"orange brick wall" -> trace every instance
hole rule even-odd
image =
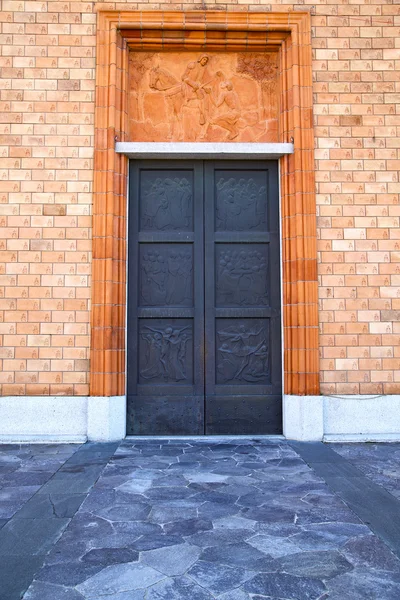
[[[291,3],[192,3],[77,2],[5,1],[0,1],[0,332],[1,390],[3,395],[34,394],[88,395],[91,243],[91,217],[93,161],[96,8],[117,9],[222,8],[232,10],[292,10]],[[388,1],[328,3],[312,0],[313,14],[315,150],[319,237],[321,394],[400,393],[400,314],[400,279],[399,178],[400,154],[400,5]],[[308,4],[299,4],[295,6],[304,11]]]

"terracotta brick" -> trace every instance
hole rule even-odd
[[[89,314],[92,230],[94,124],[95,28],[99,23],[99,9],[128,11],[133,22],[137,17],[138,5],[126,2],[44,2],[3,0],[2,11],[7,16],[1,30],[0,147],[5,150],[0,167],[0,293],[8,303],[2,308],[4,325],[1,387],[2,394],[88,394]],[[399,6],[383,3],[370,4],[360,0],[348,4],[317,1],[311,19],[314,57],[312,61],[315,163],[304,154],[304,162],[285,163],[286,173],[316,169],[316,200],[319,211],[318,230],[320,295],[323,302],[318,315],[323,332],[319,339],[322,360],[320,365],[322,393],[399,393],[399,334],[395,320],[374,320],[379,311],[400,311],[400,248],[399,117],[396,110],[400,100],[398,74],[400,22]],[[277,4],[230,4],[227,15],[220,3],[208,4],[208,9],[218,8],[216,19],[236,26],[244,10],[249,10],[255,23],[265,23],[273,10],[281,17],[294,5],[287,0]],[[204,23],[204,14],[192,4],[172,4],[166,7],[165,21],[183,24],[185,15]],[[293,119],[287,110],[280,123],[281,135],[293,135]],[[290,374],[285,382],[300,393],[303,379]],[[353,370],[354,360],[359,361],[383,360],[380,370],[368,362],[358,371]],[[285,271],[300,275],[306,270],[291,261],[285,261]],[[38,366],[59,360],[63,368],[53,372]],[[286,344],[296,344],[300,331],[287,331]],[[20,372],[21,360],[38,364],[36,369]],[[99,81],[105,92],[121,97],[106,81]],[[164,5],[142,3],[139,10],[164,8]],[[296,237],[296,228],[284,224],[285,235]],[[109,182],[103,172],[94,189]],[[285,289],[285,300],[293,302],[292,289]],[[119,164],[109,163],[107,169],[123,172]],[[205,40],[204,31],[190,39]],[[127,128],[122,127],[118,135],[126,136]],[[213,43],[223,39],[219,31]],[[301,195],[295,203],[303,208]]]

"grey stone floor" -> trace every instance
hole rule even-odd
[[[74,453],[77,449],[78,445],[39,445],[35,444],[29,445],[10,445],[0,445],[0,528],[35,494]]]
[[[383,487],[400,500],[400,444],[386,443],[370,443],[336,444],[330,444],[330,447],[342,456],[347,459],[370,479],[377,484]]]
[[[85,498],[74,516],[64,526],[23,598],[29,600],[205,600],[216,598],[223,600],[398,600],[400,596],[400,561],[389,549],[328,487],[286,442],[235,440],[223,442],[198,439],[194,441],[124,441],[106,462],[85,492]],[[37,494],[43,498],[59,492],[57,481],[82,493],[82,469],[91,469],[99,454],[87,452],[88,466],[82,446],[70,460],[81,468],[66,468],[71,479],[53,477]],[[339,445],[335,449],[345,455],[355,451],[354,461],[363,462],[362,448],[369,453],[372,448]],[[392,470],[399,467],[400,445],[391,444]],[[17,456],[22,448],[0,452],[0,457]],[[40,460],[32,447],[24,447],[31,455],[33,465]],[[384,467],[385,453],[377,448],[375,455]],[[72,483],[74,474],[81,478],[80,487]],[[24,506],[0,533],[24,512]],[[74,452],[73,448],[63,446],[59,452]],[[6,491],[7,481],[3,472],[1,484]],[[364,463],[375,460],[368,455]]]

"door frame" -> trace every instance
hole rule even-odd
[[[312,119],[312,84],[311,21],[309,12],[287,11],[266,13],[218,11],[99,11],[97,21],[94,202],[93,207],[93,269],[92,286],[90,396],[121,396],[125,395],[126,263],[126,232],[127,156],[115,152],[115,143],[127,141],[128,121],[128,51],[149,49],[159,51],[175,48],[203,51],[215,47],[215,30],[219,33],[218,44],[223,44],[226,50],[247,51],[250,47],[257,52],[274,49],[279,53],[280,114],[279,119],[280,142],[294,142],[294,153],[282,156],[280,162],[283,283],[284,367],[285,371],[284,394],[301,395],[318,395],[319,389],[317,254],[313,124]],[[253,144],[247,144],[249,153]]]

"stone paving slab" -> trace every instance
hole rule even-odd
[[[211,600],[393,600],[400,599],[400,561],[378,537],[366,526],[285,441],[251,440],[212,441],[199,439],[195,441],[169,440],[126,440],[119,446],[57,543],[53,546],[23,600]]]
[[[6,499],[5,506],[9,518],[0,523],[0,600],[19,600],[44,562],[45,557],[63,533],[117,447],[118,444],[105,445],[100,449],[97,444],[89,444],[82,446],[0,446],[1,490]]]
[[[400,557],[400,501],[384,488],[365,476],[363,472],[335,451],[328,445],[317,442],[302,443],[298,442],[290,442],[292,446],[313,470],[316,474],[323,478],[330,490],[343,500],[346,504],[371,530],[377,536],[386,543],[396,556]]]
[[[356,467],[367,477],[377,484],[383,487],[400,501],[400,444],[396,443],[353,443],[341,444],[335,443],[329,445],[334,451],[351,462]]]
[[[0,527],[17,512],[63,465],[75,453],[79,446],[75,444],[62,444],[58,445],[32,444],[21,445],[17,444],[5,444],[0,446]]]

